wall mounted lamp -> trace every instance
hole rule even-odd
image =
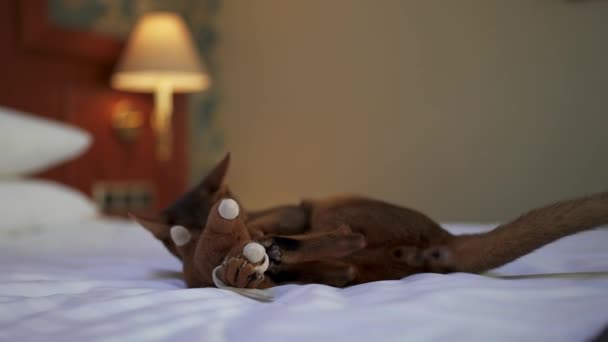
[[[152,125],[156,134],[157,144],[157,156],[159,160],[165,161],[171,159],[172,147],[172,138],[171,119],[173,108],[173,92],[192,92],[201,91],[209,87],[210,79],[194,45],[192,37],[184,21],[179,15],[168,12],[150,12],[139,18],[128,39],[126,47],[111,79],[111,87],[120,90],[138,92],[154,92],[155,107],[152,119]]]

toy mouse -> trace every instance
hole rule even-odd
[[[304,201],[297,205],[281,206],[258,212],[247,212],[223,182],[230,161],[228,154],[204,180],[163,212],[153,217],[133,216],[137,221],[164,243],[168,250],[182,260],[185,280],[189,287],[220,286],[263,289],[286,283],[318,283],[341,287],[378,280],[399,279],[412,274],[424,272],[448,273],[453,272],[481,273],[503,265],[559,238],[608,223],[608,192],[560,202],[534,210],[489,232],[465,235],[452,235],[433,220],[418,211],[363,197],[346,196]]]

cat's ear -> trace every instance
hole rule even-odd
[[[138,223],[144,228],[152,233],[157,239],[162,240],[166,239],[169,235],[169,225],[165,223],[161,216],[155,216],[153,217],[140,215],[136,215],[132,213],[129,213],[129,216]]]
[[[215,192],[221,188],[224,182],[225,177],[227,173],[230,161],[230,153],[227,153],[223,159],[212,169],[199,186],[211,192]]]

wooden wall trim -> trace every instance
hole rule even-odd
[[[64,29],[47,20],[47,0],[1,0],[0,5],[0,89],[0,105],[67,123],[88,131],[94,138],[91,148],[77,158],[33,176],[59,181],[90,195],[95,184],[99,182],[145,182],[151,184],[157,197],[154,203],[157,209],[164,207],[185,191],[188,184],[188,163],[187,97],[183,95],[175,96],[175,108],[173,118],[174,138],[173,142],[174,152],[170,161],[164,162],[157,161],[155,152],[156,140],[149,120],[153,106],[152,94],[143,94],[120,92],[109,87],[109,79],[113,65],[121,53],[122,41],[91,32]],[[127,101],[144,114],[146,120],[138,138],[130,144],[119,140],[111,126],[111,118],[116,102]]]

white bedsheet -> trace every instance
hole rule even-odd
[[[220,289],[186,289],[178,276],[179,263],[143,229],[125,221],[99,221],[82,223],[77,227],[62,227],[54,234],[44,233],[36,236],[0,237],[0,340],[11,341],[57,340],[64,341],[98,341],[181,340],[204,341],[435,341],[584,341],[596,335],[608,321],[608,278],[505,280],[467,274],[438,275],[434,274],[415,275],[399,281],[384,281],[342,289],[316,285],[278,287],[275,303],[260,303]],[[505,274],[522,274],[556,272],[608,271],[608,230],[603,229],[582,233],[559,241],[498,270]],[[459,233],[488,228],[481,226],[451,225],[449,229]]]

